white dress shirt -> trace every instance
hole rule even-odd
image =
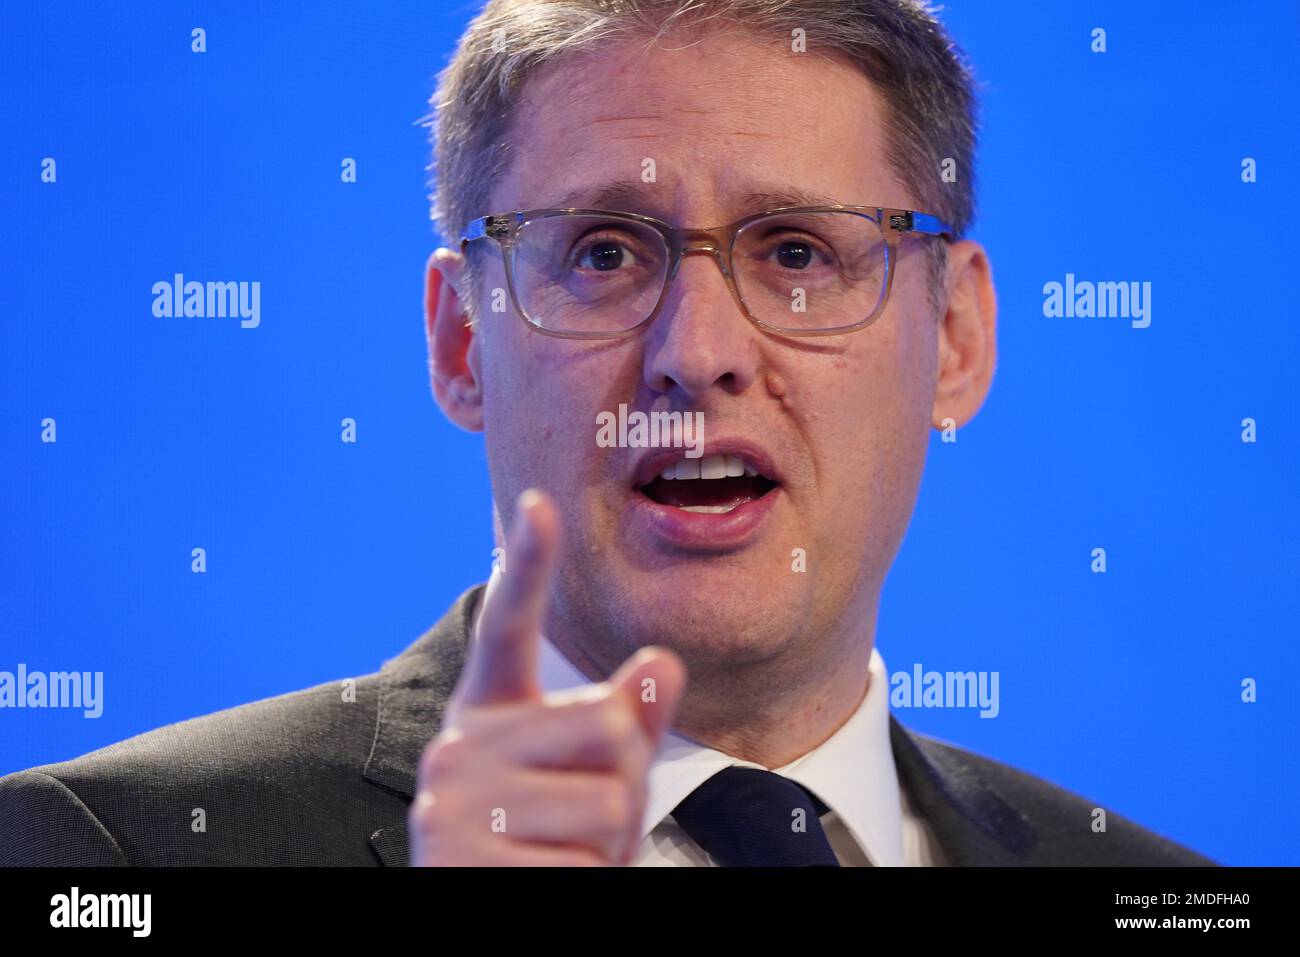
[[[788,764],[772,770],[812,790],[829,808],[819,819],[837,858],[842,866],[934,866],[947,864],[930,827],[915,811],[896,774],[889,731],[888,676],[881,654],[873,647],[867,692],[856,711],[822,744]],[[636,866],[719,866],[674,820],[671,810],[714,774],[730,766],[763,767],[696,743],[669,730],[665,736],[648,773],[648,798],[641,830],[644,840],[632,863]],[[543,635],[540,639],[539,682],[544,694],[591,684]]]

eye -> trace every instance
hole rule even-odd
[[[802,240],[788,240],[779,244],[776,251],[777,262],[784,268],[800,270],[806,268],[813,260],[814,252],[810,243]]]
[[[760,234],[755,236],[749,256],[768,267],[795,272],[804,272],[835,264],[837,259],[834,245],[800,224],[778,224]]]
[[[616,271],[621,267],[635,265],[638,261],[628,245],[612,237],[598,237],[586,241],[578,250],[574,264],[581,268],[587,268],[599,272],[609,272]]]

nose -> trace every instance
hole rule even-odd
[[[693,404],[698,404],[710,388],[717,386],[735,395],[747,389],[758,377],[759,351],[757,337],[762,333],[746,318],[732,285],[725,255],[713,240],[695,239],[684,244],[682,257],[670,275],[670,285],[663,307],[649,329],[645,360],[645,380],[659,394],[677,390]]]

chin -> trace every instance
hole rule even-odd
[[[676,651],[687,663],[733,663],[764,660],[779,652],[794,635],[805,617],[807,600],[801,576],[785,570],[763,575],[722,559],[676,563],[662,569],[633,570],[622,576],[607,568],[586,582],[588,606],[606,633],[616,633],[627,654],[644,645],[660,645]]]

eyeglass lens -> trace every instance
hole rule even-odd
[[[516,296],[527,318],[541,328],[557,332],[611,334],[632,329],[648,317],[661,297],[667,278],[670,255],[664,235],[648,224],[586,214],[539,217],[520,226],[513,251],[512,272]],[[732,250],[732,265],[740,297],[754,317],[771,326],[798,331],[821,330],[854,325],[874,312],[884,292],[888,249],[879,222],[866,214],[844,211],[779,213],[750,222],[738,234]]]

